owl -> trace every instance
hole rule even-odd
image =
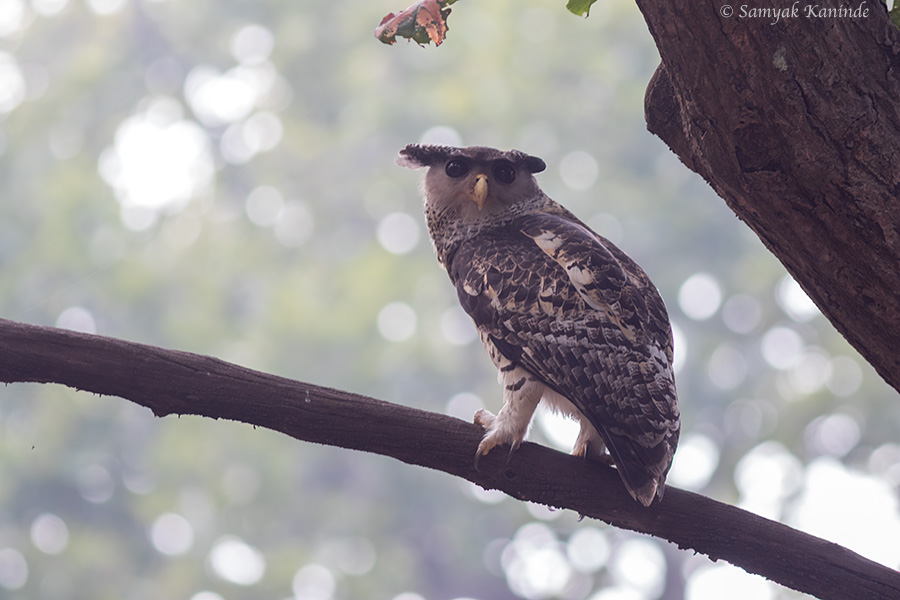
[[[646,274],[630,257],[544,193],[533,175],[546,169],[543,159],[514,150],[504,152],[489,147],[454,147],[411,144],[401,150],[397,163],[410,168],[428,168],[424,179],[425,217],[437,257],[455,286],[461,306],[473,320],[481,340],[496,368],[503,388],[503,405],[496,416],[482,408],[474,419],[486,431],[476,451],[475,462],[496,446],[509,445],[511,453],[525,438],[534,412],[540,402],[575,419],[581,425],[572,454],[614,464],[630,495],[646,507],[663,496],[665,481],[678,441],[680,424],[673,370],[673,340],[665,304]]]

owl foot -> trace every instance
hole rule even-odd
[[[474,423],[481,426],[484,430],[490,430],[497,417],[491,412],[484,409],[479,409],[474,416]]]
[[[613,466],[614,462],[610,454],[605,451],[605,445],[601,443],[599,445],[587,441],[582,443],[577,442],[571,454],[576,457],[580,457],[586,460],[592,460],[609,466]]]
[[[507,462],[511,459],[513,452],[521,443],[524,434],[503,427],[503,420],[484,409],[480,409],[475,413],[474,422],[486,430],[486,434],[482,439],[477,449],[474,459],[474,469],[478,471],[481,457],[487,455],[495,446],[510,444],[510,449]]]
[[[614,464],[611,456],[606,450],[606,446],[603,439],[589,422],[582,420],[580,431],[573,448],[572,455],[599,462],[611,466]]]

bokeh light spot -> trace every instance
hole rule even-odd
[[[295,600],[331,600],[335,587],[335,578],[330,570],[320,564],[308,564],[297,571],[293,578],[292,587]]]
[[[840,458],[848,454],[859,442],[861,435],[860,426],[854,418],[844,413],[837,413],[819,417],[810,422],[805,429],[804,437],[807,447],[813,455],[826,455]]]
[[[235,536],[225,536],[217,541],[214,545],[209,556],[211,567],[218,576],[227,581],[240,585],[248,586],[258,582],[264,574],[266,567],[265,559],[259,551]]]
[[[36,13],[44,17],[50,17],[58,14],[66,8],[70,0],[32,0],[31,4]]]
[[[264,64],[252,67],[242,66],[235,67],[223,73],[209,66],[199,66],[190,71],[185,79],[184,90],[188,104],[203,123],[209,126],[220,126],[240,121],[246,118],[271,89],[277,77],[271,67]]]
[[[0,38],[9,37],[18,32],[26,26],[29,17],[28,10],[23,0],[3,0],[0,4]]]
[[[25,97],[26,91],[26,83],[21,69],[12,55],[4,52],[0,52],[0,114],[5,113],[9,113],[19,106]]]
[[[831,360],[823,350],[816,348],[808,348],[798,354],[791,363],[787,371],[787,380],[793,392],[797,394],[806,395],[816,392],[825,386],[831,376]]]
[[[693,275],[686,280],[679,289],[678,302],[683,313],[690,318],[699,321],[709,319],[718,310],[722,300],[722,292],[716,279],[710,274],[701,272]]]
[[[145,112],[129,118],[122,122],[117,129],[113,146],[104,150],[100,157],[99,170],[102,177],[113,188],[120,203],[125,207],[135,207],[152,211],[177,208],[210,186],[213,177],[214,167],[206,133],[195,123],[180,119],[181,105],[169,99],[159,99],[151,104]]]
[[[384,249],[393,254],[399,255],[407,253],[414,249],[420,239],[420,231],[419,222],[406,212],[395,212],[387,215],[379,221],[376,234],[379,242]]]
[[[601,529],[589,526],[578,528],[570,537],[567,546],[567,555],[570,562],[575,569],[583,573],[594,573],[605,566],[611,554],[611,546],[606,533]]]
[[[785,313],[793,320],[799,322],[807,322],[821,313],[818,308],[794,279],[789,275],[785,275],[778,284],[776,290],[776,301]]]
[[[415,312],[412,307],[405,303],[399,302],[394,302],[385,306],[379,313],[377,317],[377,326],[380,333],[385,339],[395,342],[400,342],[408,339],[414,335],[417,327],[417,317]]]
[[[674,485],[691,490],[700,490],[708,483],[719,463],[719,449],[715,442],[707,436],[697,433],[691,433],[686,435],[681,439],[667,480]]]
[[[657,598],[662,591],[664,585],[666,573],[666,560],[658,544],[648,539],[640,538],[633,538],[625,541],[618,546],[613,554],[610,566],[610,570],[613,576],[618,582],[641,592],[645,598]]]
[[[79,490],[82,497],[89,502],[98,504],[107,502],[112,496],[115,489],[115,485],[111,475],[107,469],[99,465],[91,465],[82,469],[78,473],[77,481]]]
[[[740,507],[770,518],[778,518],[784,499],[798,490],[801,484],[803,470],[800,461],[781,444],[774,441],[766,441],[755,447],[738,462],[734,472],[736,486],[741,495]]]
[[[743,354],[735,345],[725,343],[718,346],[711,356],[708,365],[708,375],[713,384],[723,390],[731,390],[743,383],[748,371],[747,362]]]
[[[552,531],[541,523],[530,523],[521,527],[503,551],[501,561],[510,588],[516,595],[530,600],[554,597],[564,590],[572,577],[573,571]]]
[[[25,586],[27,582],[29,572],[27,562],[24,556],[17,550],[13,548],[2,548],[0,551],[0,587],[10,590],[17,590]]]
[[[762,317],[762,309],[759,302],[751,296],[746,294],[740,294],[730,297],[722,307],[722,317],[725,324],[730,330],[736,333],[745,334],[749,333],[759,325]]]
[[[243,27],[234,34],[231,41],[231,52],[235,59],[245,65],[254,65],[265,61],[271,53],[274,47],[274,35],[262,25],[251,24]]]
[[[462,392],[455,395],[448,400],[445,412],[449,415],[467,421],[472,421],[475,412],[484,406],[481,398],[474,394],[469,392]]]
[[[803,340],[797,332],[787,327],[777,326],[768,330],[764,335],[761,342],[761,351],[764,359],[771,367],[781,370],[787,369],[800,354],[803,348]]]
[[[276,115],[267,111],[260,111],[251,115],[243,124],[241,131],[245,144],[255,153],[270,151],[276,147],[283,137],[283,125],[281,119]]]
[[[114,14],[122,10],[127,3],[127,0],[87,0],[88,5],[91,10],[98,15],[105,16]]]
[[[162,554],[173,556],[185,554],[192,547],[194,539],[193,529],[189,522],[182,516],[174,513],[165,513],[157,518],[151,526],[150,537],[155,548]]]
[[[248,218],[255,224],[259,226],[270,226],[275,224],[280,216],[284,208],[284,198],[280,191],[271,186],[259,186],[250,192],[246,200],[245,208]]]
[[[47,554],[55,555],[61,553],[67,546],[69,537],[68,528],[63,520],[55,514],[49,513],[44,513],[36,518],[32,523],[30,531],[30,536],[33,543],[38,549]]]
[[[419,143],[424,144],[428,144],[454,146],[462,146],[462,140],[461,135],[453,128],[445,126],[434,126],[425,131],[420,138]]]
[[[91,312],[84,308],[79,306],[73,306],[67,308],[61,312],[56,321],[56,327],[84,333],[88,333],[92,334],[96,333],[96,324]]]
[[[559,168],[560,176],[565,184],[573,190],[585,190],[594,185],[598,178],[599,174],[599,168],[597,163],[593,156],[586,152],[582,151],[575,151],[565,155],[561,160]]]

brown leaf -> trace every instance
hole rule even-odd
[[[394,44],[397,36],[413,40],[422,46],[432,41],[437,46],[441,44],[446,36],[448,29],[446,20],[451,10],[448,5],[456,0],[421,0],[398,14],[390,13],[384,17],[375,31],[375,37],[386,44]]]

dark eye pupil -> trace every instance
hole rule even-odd
[[[514,181],[516,174],[515,170],[512,165],[506,164],[500,164],[495,167],[494,172],[496,178],[503,183],[508,184]]]
[[[453,159],[446,164],[445,171],[449,177],[456,178],[464,176],[469,170],[469,166],[467,162],[461,159]]]

